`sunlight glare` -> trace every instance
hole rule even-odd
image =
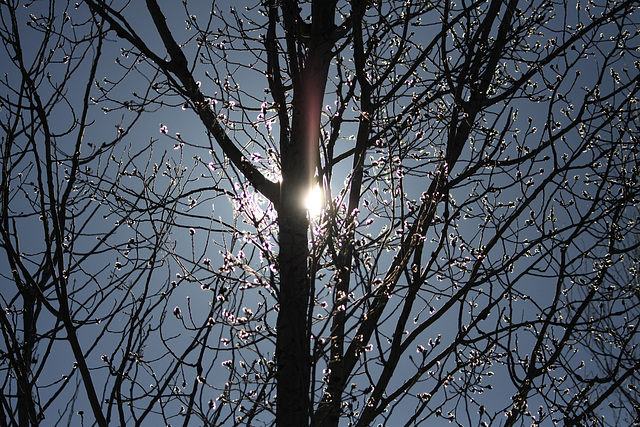
[[[317,218],[321,214],[323,206],[323,196],[321,187],[317,183],[314,188],[310,190],[307,196],[305,201],[305,205],[308,211],[311,218]]]

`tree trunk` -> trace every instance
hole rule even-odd
[[[293,196],[301,186],[293,184],[288,186],[283,185],[283,194],[290,195],[282,202],[279,212],[280,247],[279,262],[280,270],[279,309],[277,324],[276,358],[277,362],[277,426],[307,426],[309,417],[309,378],[310,374],[309,343],[307,320],[307,307],[309,299],[309,282],[307,274],[308,249],[307,242],[307,230],[308,226],[306,213],[300,200],[294,200]]]
[[[319,158],[320,118],[329,66],[332,56],[331,43],[319,39],[308,51],[304,68],[294,84],[293,114],[290,136],[281,142],[281,153],[282,181],[278,214],[280,248],[279,257],[280,280],[276,351],[277,367],[277,426],[309,426],[311,409],[310,404],[310,333],[308,314],[310,299],[310,283],[308,275],[308,218],[304,201],[313,184]],[[322,18],[313,23],[321,26],[333,16],[333,7],[330,13],[323,11],[329,18],[318,12]]]

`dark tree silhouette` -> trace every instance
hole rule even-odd
[[[0,98],[2,130],[1,242],[7,261],[3,262],[0,420],[5,425],[108,424],[340,426],[449,424],[467,425],[622,425],[640,423],[637,386],[639,378],[638,172],[639,11],[635,1],[480,1],[476,2],[265,0],[247,5],[221,1],[172,3],[89,0],[76,4],[0,2],[4,73]],[[318,188],[318,211],[303,202]]]

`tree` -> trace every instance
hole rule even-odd
[[[67,5],[51,5],[32,14],[24,13],[18,2],[4,2],[0,7],[4,51],[3,62],[7,67],[2,80],[2,167],[0,240],[5,256],[2,262],[2,311],[0,315],[4,344],[0,353],[2,380],[0,412],[3,425],[37,425],[47,417],[43,424],[57,423],[73,413],[78,394],[83,394],[80,404],[93,415],[98,425],[106,425],[116,402],[109,402],[109,390],[100,388],[104,369],[116,376],[112,391],[119,390],[126,376],[117,376],[145,345],[153,320],[149,318],[162,302],[160,295],[163,290],[152,286],[153,275],[162,274],[161,248],[166,237],[164,230],[170,223],[148,197],[136,197],[119,182],[125,176],[152,180],[152,174],[143,177],[137,172],[125,172],[137,155],[129,150],[129,160],[121,158],[122,142],[143,110],[132,107],[131,122],[119,121],[110,139],[101,133],[99,143],[95,144],[96,101],[92,96],[106,36],[101,24],[91,15],[74,13]],[[95,371],[95,351],[104,351],[102,368]],[[146,233],[143,240],[139,232],[148,222],[154,226],[155,234]],[[107,353],[126,355],[118,366]],[[139,144],[135,148],[145,155],[151,145]],[[124,266],[127,273],[117,274]]]
[[[640,422],[638,404],[638,197],[638,2],[518,2],[311,1],[263,0],[241,10],[224,2],[169,4],[87,0],[75,6],[29,4],[31,17],[12,0],[0,4],[5,57],[11,66],[2,83],[3,154],[1,242],[8,261],[1,269],[9,287],[3,287],[2,414],[7,424],[37,424],[46,416],[69,420],[90,415],[97,425],[119,424],[290,425],[418,425],[425,421],[474,425],[568,424],[609,425]],[[302,201],[316,185],[323,193],[321,213],[312,213]],[[161,119],[160,136],[149,138],[149,124]],[[57,354],[73,355],[73,366],[59,362]],[[110,140],[104,130],[116,126]]]

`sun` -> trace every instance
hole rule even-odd
[[[309,192],[305,200],[305,206],[308,211],[310,217],[315,218],[319,217],[322,212],[323,206],[323,192],[321,187],[317,183]]]

